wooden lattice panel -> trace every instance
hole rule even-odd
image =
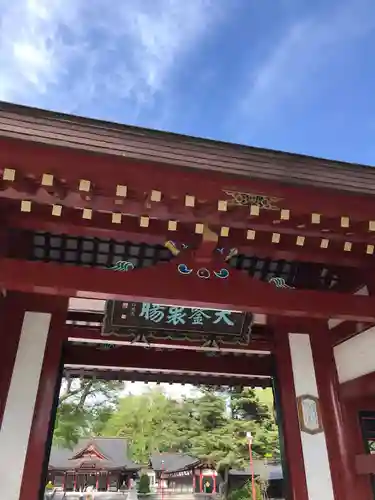
[[[160,262],[166,262],[174,258],[169,249],[161,245],[140,244],[127,241],[116,241],[112,239],[105,239],[64,235],[37,232],[27,234],[31,242],[27,259],[48,262],[54,262],[79,266],[120,269],[118,263],[128,263],[135,268],[142,268],[152,266]],[[283,285],[302,289],[351,291],[352,281],[348,278],[348,268],[343,268],[314,263],[260,258],[255,255],[249,256],[240,254],[231,258],[229,263],[231,267],[244,271],[254,278],[269,282],[276,278]]]

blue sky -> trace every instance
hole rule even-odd
[[[0,0],[0,99],[76,114],[193,135],[375,165],[375,0]]]

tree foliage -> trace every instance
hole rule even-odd
[[[260,402],[253,391],[246,389],[229,392],[218,393],[202,388],[202,394],[197,398],[177,401],[166,397],[161,390],[153,390],[141,395],[124,397],[120,401],[117,411],[110,416],[103,429],[103,435],[125,437],[128,441],[133,459],[145,464],[152,453],[169,451],[187,453],[220,467],[242,467],[248,464],[249,454],[246,433],[250,431],[253,436],[253,448],[254,458],[262,458],[267,454],[277,457],[279,452],[278,433],[272,414],[268,407]]]
[[[228,497],[228,500],[253,500],[252,487],[251,481],[248,481],[242,488],[236,489],[231,492]],[[256,499],[254,500],[262,500],[262,496],[261,489],[260,485],[256,482],[255,485],[255,493]]]
[[[95,436],[100,435],[103,428],[117,407],[120,392],[123,387],[123,383],[116,381],[107,381],[91,379],[76,379],[64,378],[62,382],[60,393],[59,402],[56,418],[54,436],[54,445],[72,448],[80,438],[93,435]]]
[[[240,468],[248,466],[249,456],[247,432],[251,432],[253,436],[253,458],[263,458],[267,455],[277,458],[279,454],[279,445],[277,428],[275,424],[271,405],[261,401],[256,390],[238,388],[225,388],[215,389],[202,387],[198,397],[178,400],[170,399],[159,389],[150,390],[140,395],[119,396],[122,383],[90,380],[78,380],[73,383],[65,380],[61,393],[54,438],[56,444],[72,447],[80,437],[91,436],[126,437],[133,460],[146,465],[151,454],[159,452],[179,452],[189,454],[216,466],[225,479],[227,468],[234,467]],[[269,401],[264,396],[262,401]]]
[[[140,478],[138,489],[139,493],[142,494],[146,494],[150,493],[150,479],[148,475],[146,474],[142,474]]]
[[[159,390],[154,390],[141,395],[124,397],[120,401],[118,409],[107,422],[103,430],[103,435],[110,436],[123,437],[127,439],[134,459],[142,463],[147,463],[151,452],[171,451],[180,452],[188,451],[188,440],[197,431],[193,429],[195,421],[191,423],[192,408],[189,402],[181,402],[169,399]]]

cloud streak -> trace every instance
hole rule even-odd
[[[348,0],[336,9],[323,12],[304,18],[296,19],[287,26],[281,39],[274,43],[273,49],[260,65],[248,69],[243,90],[244,98],[240,100],[236,110],[239,116],[250,124],[250,128],[255,132],[259,127],[268,126],[270,120],[279,117],[282,112],[286,111],[285,107],[291,102],[295,104],[309,97],[309,93],[319,86],[319,79],[327,77],[323,72],[329,68],[330,63],[340,58],[345,50],[349,48],[357,39],[367,36],[375,26],[375,6],[371,0]]]
[[[84,108],[91,102],[100,101],[103,97],[128,100],[131,107],[145,106],[167,87],[170,77],[186,55],[195,48],[221,15],[216,2],[212,0],[190,0],[186,2],[179,0],[122,0],[118,2],[103,0],[16,0],[11,2],[0,0],[0,99],[27,103],[72,112],[78,107]]]

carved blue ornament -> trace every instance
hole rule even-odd
[[[218,272],[214,271],[214,274],[217,278],[224,279],[228,278],[229,275],[229,271],[227,269],[223,268]]]
[[[194,269],[189,269],[186,264],[180,264],[179,263],[178,268],[179,273],[186,275],[191,274],[191,273],[193,270]]]
[[[269,283],[274,285],[277,288],[292,289],[296,288],[287,284],[284,278],[278,277],[273,277],[268,280]]]
[[[112,270],[124,272],[126,272],[134,269],[135,267],[133,263],[129,261],[118,261],[111,267],[109,268]]]

